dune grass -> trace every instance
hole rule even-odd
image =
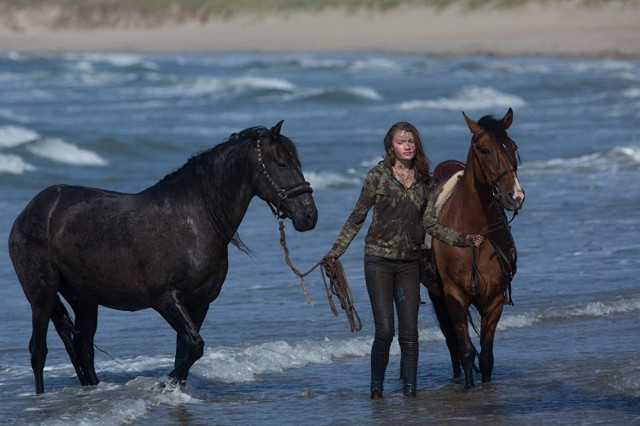
[[[53,26],[77,26],[82,27],[124,25],[158,25],[163,23],[193,20],[204,22],[211,20],[224,19],[245,15],[262,16],[273,14],[287,14],[299,12],[317,12],[332,9],[341,9],[353,12],[361,10],[384,11],[404,6],[424,6],[442,9],[454,6],[469,10],[482,9],[516,8],[532,2],[546,4],[571,2],[583,6],[595,7],[609,3],[619,3],[633,5],[635,0],[402,0],[0,0],[0,14],[4,14],[5,18],[18,11],[53,11]]]

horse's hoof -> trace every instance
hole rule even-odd
[[[378,389],[375,389],[371,391],[371,394],[370,399],[374,400],[383,399],[382,391]]]

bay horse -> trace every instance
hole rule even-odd
[[[474,306],[481,316],[479,366],[483,382],[490,382],[494,363],[493,347],[496,328],[503,311],[504,302],[510,302],[510,284],[516,269],[516,251],[504,210],[516,213],[524,203],[525,193],[518,180],[517,167],[520,162],[516,144],[506,133],[513,120],[513,112],[510,108],[501,120],[486,115],[476,122],[463,113],[464,118],[472,136],[465,164],[459,163],[464,169],[454,190],[439,212],[438,218],[443,225],[466,234],[481,234],[486,238],[479,248],[455,247],[433,239],[429,260],[436,268],[440,280],[441,294],[437,294],[430,290],[429,295],[450,353],[454,376],[461,377],[461,365],[464,372],[466,389],[474,387],[473,371],[476,352],[469,335],[468,319],[470,306]]]
[[[48,349],[46,339],[50,319],[62,340],[82,386],[99,384],[94,367],[94,337],[97,327],[98,305],[129,312],[150,308],[158,311],[177,333],[174,368],[169,375],[173,383],[184,384],[191,367],[203,355],[204,342],[199,332],[209,307],[219,294],[228,270],[228,247],[230,243],[244,251],[249,251],[236,232],[254,195],[260,197],[282,218],[290,218],[296,231],[308,231],[315,227],[318,215],[310,184],[305,181],[294,143],[280,132],[283,120],[271,128],[253,127],[231,135],[229,140],[191,157],[183,166],[140,193],[128,194],[78,186],[58,185],[48,187],[34,197],[16,219],[9,236],[9,251],[16,273],[32,309],[32,334],[29,345],[36,393],[44,393],[43,370]],[[73,321],[59,296],[65,299],[76,315]]]

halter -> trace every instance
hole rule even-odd
[[[312,194],[313,191],[309,182],[305,181],[291,185],[290,187],[279,186],[267,171],[262,158],[261,147],[262,143],[260,138],[256,143],[257,159],[257,171],[262,173],[266,178],[267,180],[276,191],[278,196],[278,200],[275,209],[271,202],[266,201],[273,213],[278,219],[282,219],[280,212],[280,208],[281,202],[289,198],[293,198],[306,193]]]

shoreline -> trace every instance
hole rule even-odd
[[[167,22],[156,26],[123,26],[89,29],[72,28],[60,29],[51,27],[53,10],[22,11],[9,20],[0,21],[0,53],[47,54],[97,52],[150,53],[197,52],[268,52],[286,53],[303,52],[311,53],[356,51],[439,56],[487,55],[492,56],[552,56],[605,59],[640,59],[640,7],[619,2],[587,7],[570,0],[559,4],[530,3],[514,9],[485,9],[468,11],[453,7],[442,10],[425,7],[400,7],[386,11],[363,11],[351,12],[341,9],[333,9],[312,13],[273,14],[262,16],[243,15],[225,20],[215,19],[204,22],[189,21],[182,23]]]

